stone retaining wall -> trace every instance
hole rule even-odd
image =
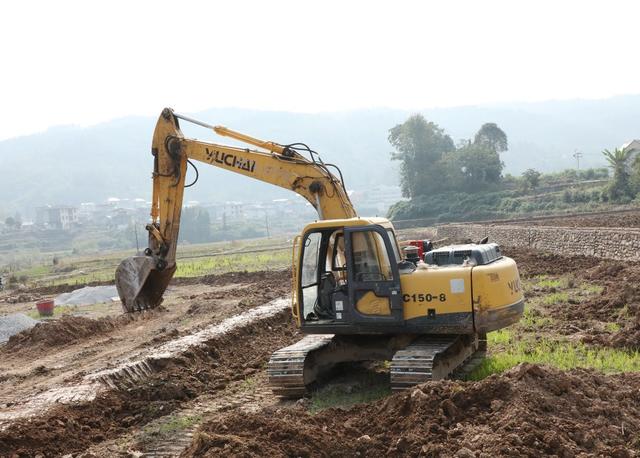
[[[536,226],[532,227],[509,225],[451,224],[437,227],[437,239],[448,238],[450,243],[469,241],[477,241],[488,235],[490,240],[506,247],[518,247],[531,248],[566,255],[583,255],[622,260],[640,261],[640,229],[578,228],[543,226]]]

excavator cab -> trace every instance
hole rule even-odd
[[[295,278],[299,278],[298,294],[294,295],[298,302],[293,307],[298,310],[302,328],[309,332],[355,333],[360,331],[358,324],[388,329],[389,325],[401,326],[403,321],[403,311],[398,264],[400,258],[397,241],[391,227],[384,228],[385,220],[373,221],[357,218],[352,220],[336,221],[329,220],[307,226],[300,243],[299,258],[296,268]]]

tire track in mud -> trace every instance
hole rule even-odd
[[[267,319],[289,308],[289,300],[282,298],[226,319],[220,324],[210,326],[202,330],[165,343],[150,351],[146,351],[131,358],[112,369],[106,369],[90,375],[86,378],[92,381],[96,380],[101,382],[113,389],[127,389],[149,377],[165,360],[178,357],[191,349],[205,346],[209,342],[223,335],[227,334],[248,324]]]
[[[299,338],[291,319],[287,300],[280,299],[224,321],[194,334],[171,341],[145,353],[142,357],[126,361],[117,367],[88,375],[84,382],[101,386],[93,394],[93,398],[77,402],[36,405],[25,415],[8,419],[0,435],[0,456],[18,452],[28,456],[42,453],[58,455],[85,450],[94,445],[125,434],[133,428],[140,428],[156,418],[167,416],[198,395],[207,394],[215,397],[231,383],[243,379],[262,371],[273,350],[287,345]],[[73,391],[73,386],[64,388]]]
[[[151,421],[140,430],[118,439],[119,444],[110,444],[106,447],[100,445],[86,451],[82,456],[101,456],[107,454],[137,455],[148,458],[178,457],[192,445],[193,439],[201,425],[217,414],[229,411],[240,411],[248,413],[255,413],[268,406],[283,402],[273,394],[268,386],[268,378],[266,372],[262,371],[256,375],[246,379],[231,383],[222,393],[205,394],[187,403],[182,408],[167,416]]]

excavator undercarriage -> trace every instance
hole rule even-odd
[[[409,335],[371,336],[327,335],[309,335],[292,345],[275,351],[269,362],[267,370],[270,384],[274,393],[283,397],[302,397],[309,387],[340,363],[366,361],[390,361],[390,382],[392,390],[397,391],[429,381],[450,378],[462,378],[480,362],[486,353],[486,340],[480,339],[478,335]]]

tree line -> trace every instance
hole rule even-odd
[[[469,192],[488,189],[500,182],[504,165],[499,155],[508,149],[508,139],[504,131],[494,123],[487,123],[481,126],[473,139],[461,140],[456,146],[448,134],[436,124],[426,120],[421,114],[415,114],[403,123],[390,129],[388,140],[395,149],[392,155],[392,160],[400,161],[400,179],[402,192],[405,197],[412,198],[452,190]]]
[[[389,130],[388,140],[395,150],[391,155],[391,159],[400,162],[400,182],[403,196],[411,199],[454,191],[472,193],[503,190],[516,183],[520,191],[527,192],[536,190],[545,176],[533,168],[527,170],[519,177],[503,176],[504,165],[499,154],[508,150],[508,136],[496,123],[484,123],[472,139],[464,139],[455,144],[451,137],[440,127],[417,113]],[[628,202],[640,193],[640,155],[634,155],[631,150],[614,149],[613,151],[604,150],[603,154],[614,175],[601,197],[601,201]],[[560,173],[567,176],[572,175],[574,179],[600,179],[609,177],[605,169],[589,169],[585,171],[567,171]],[[551,177],[558,174],[547,174]]]

